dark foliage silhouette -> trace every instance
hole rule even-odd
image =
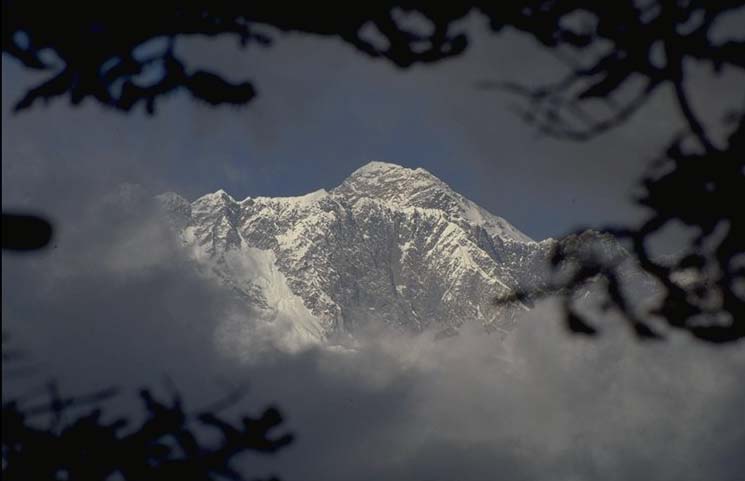
[[[287,433],[273,434],[282,424],[282,416],[275,407],[269,407],[258,417],[245,416],[236,424],[220,413],[244,397],[241,389],[197,412],[187,411],[179,394],[173,388],[170,401],[159,400],[146,388],[139,392],[143,418],[135,421],[126,417],[112,418],[105,410],[105,403],[118,393],[117,389],[109,388],[85,395],[67,397],[62,395],[56,383],[50,382],[42,389],[37,389],[20,396],[6,398],[4,391],[2,406],[2,479],[7,480],[92,480],[117,479],[142,481],[172,479],[201,481],[222,479],[243,480],[248,478],[233,468],[232,461],[238,455],[247,451],[274,453],[292,442],[293,436]],[[28,364],[21,353],[7,349],[7,335],[3,334],[3,378],[29,375]]]
[[[52,237],[52,226],[48,221],[40,217],[30,215],[8,214],[4,213],[2,216],[2,249],[19,250],[19,251],[40,249],[48,244]]]
[[[18,111],[66,94],[74,106],[89,97],[106,106],[127,112],[141,102],[152,115],[158,98],[179,88],[212,105],[249,103],[258,92],[250,81],[234,84],[213,73],[187,67],[188,62],[176,55],[175,44],[183,35],[233,35],[244,45],[271,46],[272,38],[261,27],[338,37],[366,55],[383,58],[402,68],[425,62],[434,62],[463,53],[468,44],[468,35],[454,23],[474,11],[486,18],[495,33],[510,27],[529,34],[566,63],[567,75],[543,86],[483,81],[481,87],[507,90],[526,100],[520,115],[546,135],[577,141],[587,140],[628,121],[657,90],[670,88],[687,127],[671,144],[658,163],[672,169],[661,176],[653,173],[641,181],[646,192],[638,201],[653,212],[647,221],[638,227],[607,226],[603,229],[629,241],[641,267],[659,283],[665,294],[657,307],[645,315],[634,314],[623,294],[613,267],[595,259],[581,259],[571,249],[559,248],[555,260],[573,258],[580,267],[573,281],[555,288],[569,294],[589,278],[604,277],[610,304],[623,314],[640,337],[657,338],[652,326],[657,318],[702,340],[718,343],[745,338],[745,278],[742,210],[735,207],[735,199],[745,186],[743,166],[743,121],[741,104],[721,128],[732,132],[726,141],[714,141],[692,107],[686,83],[689,62],[708,64],[716,76],[727,69],[745,69],[745,41],[740,38],[714,42],[718,19],[744,7],[742,0],[701,1],[668,0],[596,2],[589,0],[522,0],[507,2],[417,2],[386,1],[349,4],[262,2],[136,2],[120,9],[84,2],[49,3],[8,1],[3,1],[3,51],[32,69],[50,71],[46,81],[29,89],[15,107]],[[664,263],[649,256],[646,243],[663,228],[678,221],[701,232],[677,260]],[[587,334],[595,331],[566,302],[569,328]],[[166,41],[160,53],[142,56],[136,48],[156,39]],[[160,79],[147,83],[137,79],[150,67],[160,67]],[[674,279],[684,270],[696,280],[682,284]],[[370,27],[377,32],[377,42],[365,33]],[[415,15],[425,22],[408,22]]]
[[[103,480],[118,475],[119,479],[140,481],[172,479],[201,481],[223,479],[239,480],[248,479],[230,465],[236,456],[247,451],[274,453],[292,442],[294,436],[286,433],[275,437],[272,433],[282,422],[282,416],[276,407],[269,407],[257,418],[244,416],[237,425],[220,416],[219,412],[237,401],[242,393],[236,392],[212,406],[194,413],[185,412],[180,395],[175,390],[170,403],[158,401],[147,388],[139,392],[146,418],[134,427],[129,419],[121,417],[111,421],[105,420],[103,403],[118,392],[111,388],[82,396],[62,397],[55,382],[49,382],[45,390],[48,400],[34,403],[41,395],[7,398],[3,389],[2,413],[2,480]],[[36,216],[2,214],[2,249],[29,251],[41,249],[48,243],[52,233],[51,224]],[[2,348],[2,371],[3,383],[12,378],[23,377],[33,374],[34,366],[28,364],[22,352],[8,348],[8,335],[3,331]],[[219,433],[219,441],[208,443],[200,441],[206,429]]]
[[[645,191],[637,201],[654,212],[639,228],[606,226],[603,230],[619,239],[627,241],[638,265],[663,288],[664,295],[646,315],[635,310],[624,293],[624,276],[618,271],[619,260],[600,255],[587,246],[598,242],[597,236],[586,236],[583,242],[576,242],[576,236],[569,236],[557,244],[552,256],[552,266],[558,280],[538,291],[519,292],[497,302],[538,297],[559,293],[563,294],[568,326],[572,331],[592,336],[597,332],[574,306],[573,296],[584,289],[590,281],[601,279],[605,286],[606,309],[614,308],[620,312],[638,337],[644,339],[658,339],[662,337],[654,330],[655,321],[663,321],[673,328],[686,330],[699,339],[713,343],[725,343],[745,338],[745,215],[737,202],[745,185],[745,121],[740,117],[724,148],[686,152],[682,145],[682,139],[676,139],[641,182]],[[697,228],[697,233],[685,250],[672,258],[655,258],[650,252],[648,242],[667,225],[677,223]]]
[[[271,436],[270,431],[281,423],[282,417],[276,408],[270,407],[258,418],[244,417],[236,424],[226,421],[214,412],[186,413],[177,394],[170,402],[160,402],[146,389],[139,393],[147,418],[131,428],[128,418],[105,421],[102,403],[114,394],[112,389],[76,397],[61,397],[54,384],[49,384],[49,402],[37,405],[23,406],[16,400],[3,401],[2,422],[3,480],[48,479],[103,480],[117,474],[124,480],[161,480],[165,479],[198,480],[223,479],[242,480],[247,478],[231,466],[232,458],[246,450],[272,454],[292,442],[292,435]],[[206,427],[219,433],[220,440],[213,444],[198,440]],[[44,416],[49,420],[42,423]]]
[[[146,418],[134,426],[131,420],[121,417],[109,422],[105,418],[103,403],[116,394],[118,390],[110,388],[83,396],[63,397],[56,383],[50,381],[42,393],[23,397],[6,397],[3,389],[2,413],[2,480],[103,480],[118,475],[119,479],[142,481],[172,479],[201,481],[222,479],[245,480],[244,474],[235,470],[231,463],[236,456],[248,451],[273,453],[293,442],[293,435],[286,433],[276,436],[271,433],[282,424],[282,416],[276,407],[269,407],[257,418],[245,416],[236,424],[221,416],[219,412],[241,399],[239,391],[205,409],[192,413],[185,411],[180,395],[174,391],[170,403],[159,401],[145,388],[139,394]],[[52,229],[48,222],[36,216],[2,214],[2,249],[31,251],[43,248],[51,239]],[[8,349],[8,335],[3,331],[2,348],[2,370],[3,384],[11,378],[26,377],[35,372],[21,351]],[[203,442],[205,430],[211,430],[219,434],[219,441]],[[47,401],[37,401],[45,392]]]
[[[156,99],[177,89],[185,89],[196,98],[211,104],[246,104],[257,94],[251,82],[231,83],[214,73],[187,67],[185,61],[178,57],[175,48],[178,38],[187,35],[234,35],[241,45],[270,46],[272,39],[255,27],[265,24],[284,31],[297,31],[322,35],[338,36],[368,55],[385,57],[403,68],[417,62],[435,61],[462,52],[466,45],[464,35],[449,36],[445,28],[449,19],[461,16],[468,11],[460,7],[440,7],[433,10],[439,25],[430,35],[423,35],[400,28],[391,14],[395,3],[341,4],[286,4],[282,2],[135,2],[114,10],[108,5],[83,2],[56,4],[33,2],[3,1],[3,50],[31,69],[52,71],[44,82],[30,89],[15,106],[16,111],[26,109],[39,100],[46,101],[58,96],[69,95],[70,102],[76,106],[89,96],[107,107],[128,111],[142,101],[151,115],[155,110]],[[366,40],[359,30],[371,20],[388,40],[389,46],[381,48]],[[165,39],[165,45],[158,54],[138,55],[137,47],[156,39]],[[160,68],[160,78],[148,83],[138,81],[147,68]],[[427,44],[425,49],[416,48],[415,44]]]
[[[572,296],[591,279],[601,278],[605,286],[608,309],[614,308],[622,314],[638,337],[645,339],[660,338],[653,325],[660,320],[673,328],[686,330],[699,339],[716,344],[745,338],[745,214],[736,202],[745,187],[745,128],[741,99],[732,99],[739,109],[725,114],[718,130],[731,133],[721,142],[715,142],[693,109],[686,83],[686,68],[693,61],[708,63],[716,75],[726,67],[742,70],[745,66],[745,41],[732,39],[715,45],[711,39],[716,22],[724,13],[745,5],[736,1],[696,3],[690,2],[565,2],[547,2],[537,15],[543,18],[542,28],[525,27],[549,48],[568,46],[575,55],[563,57],[568,66],[568,74],[555,83],[537,87],[506,83],[485,84],[481,87],[505,89],[525,98],[528,106],[520,114],[547,135],[577,141],[589,139],[628,120],[657,89],[671,89],[687,129],[675,137],[641,182],[644,193],[636,201],[653,212],[639,227],[605,226],[600,229],[628,242],[639,266],[665,290],[660,302],[647,313],[636,313],[623,290],[623,277],[618,274],[617,263],[588,253],[588,248],[571,241],[559,243],[552,258],[556,273],[570,267],[573,274],[538,293],[518,292],[517,298],[563,292],[569,329],[590,336],[597,332],[573,306]],[[677,223],[699,231],[687,248],[673,259],[654,259],[648,245],[661,230]],[[603,117],[593,116],[590,109],[600,99],[610,113]]]
[[[468,47],[468,34],[454,23],[474,11],[485,17],[494,33],[512,27],[533,37],[567,64],[566,75],[542,86],[484,81],[479,87],[509,91],[525,101],[519,115],[546,135],[574,141],[588,140],[630,120],[657,90],[671,89],[687,128],[673,139],[662,139],[668,146],[641,182],[644,192],[637,201],[652,212],[640,226],[604,226],[600,229],[627,242],[640,267],[659,284],[663,294],[650,312],[637,312],[625,294],[617,261],[593,254],[591,237],[576,233],[557,245],[552,261],[557,279],[540,292],[518,292],[518,298],[562,293],[568,329],[583,335],[595,335],[598,329],[574,307],[574,295],[591,280],[600,278],[607,298],[606,307],[620,312],[638,338],[659,339],[656,327],[660,322],[711,343],[733,342],[745,336],[745,213],[737,201],[745,190],[745,126],[742,103],[716,127],[729,133],[717,141],[694,111],[686,81],[689,62],[708,64],[714,75],[745,68],[745,40],[714,41],[712,34],[720,18],[745,5],[737,0],[688,1],[666,0],[600,2],[588,0],[519,0],[507,2],[419,2],[387,1],[343,4],[319,2],[131,2],[121,5],[87,2],[50,2],[2,0],[2,51],[29,69],[48,73],[42,82],[29,88],[13,107],[18,112],[66,96],[74,107],[87,99],[126,113],[141,105],[152,115],[159,99],[179,89],[210,105],[245,105],[261,92],[250,79],[232,83],[218,74],[192,66],[177,50],[178,40],[188,35],[235,36],[240,46],[272,47],[272,29],[339,38],[365,55],[384,59],[401,68],[457,56]],[[144,421],[107,420],[102,405],[117,392],[107,389],[86,396],[62,397],[52,382],[44,392],[48,399],[2,399],[2,479],[104,479],[116,473],[125,480],[245,479],[230,466],[234,457],[245,451],[274,452],[292,441],[290,434],[271,438],[270,431],[282,422],[278,410],[269,407],[259,418],[245,417],[235,425],[220,415],[223,403],[198,412],[187,412],[177,393],[168,401],[157,400],[147,389],[140,392]],[[39,218],[3,214],[2,249],[33,250],[48,244],[52,232],[49,223]],[[678,223],[697,229],[698,234],[678,257],[660,260],[650,254],[648,244],[665,227]],[[146,55],[138,47],[160,40],[161,50]],[[204,429],[220,434],[213,444],[200,440]],[[414,14],[424,18],[428,28],[405,21]],[[377,41],[364,33],[371,28],[377,33]],[[3,348],[3,361],[15,358]],[[13,374],[3,369],[4,380]]]

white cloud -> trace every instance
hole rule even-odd
[[[466,329],[460,336],[432,344],[430,337],[370,337],[356,353],[311,349],[291,354],[264,349],[241,361],[216,349],[215,336],[220,323],[239,308],[231,294],[197,273],[185,252],[158,225],[147,204],[112,201],[84,210],[60,232],[58,248],[35,257],[3,257],[4,324],[40,363],[43,377],[56,376],[70,393],[113,384],[132,390],[144,384],[159,386],[166,373],[182,391],[190,405],[199,406],[220,396],[228,386],[248,382],[253,390],[240,409],[253,412],[269,402],[277,402],[299,440],[275,457],[246,457],[246,470],[252,473],[279,473],[286,480],[459,479],[552,479],[556,480],[629,479],[736,479],[745,467],[738,451],[745,441],[745,423],[741,422],[745,391],[740,380],[745,364],[745,350],[739,345],[716,349],[678,336],[657,345],[639,344],[621,326],[607,327],[600,338],[592,340],[568,336],[556,316],[557,307],[548,301],[529,313],[503,345],[478,329]],[[239,329],[232,336],[249,335]],[[118,407],[127,408],[125,396]]]

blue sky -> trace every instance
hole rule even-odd
[[[510,110],[520,101],[509,94],[475,88],[483,80],[520,80],[532,85],[553,80],[561,69],[556,60],[529,40],[512,33],[495,36],[477,33],[465,55],[442,63],[399,70],[383,61],[366,58],[336,39],[322,39],[297,34],[279,35],[270,49],[237,49],[232,40],[181,42],[180,46],[198,66],[215,68],[236,79],[253,78],[261,96],[244,108],[210,108],[179,93],[160,103],[157,116],[150,118],[139,111],[127,116],[89,104],[74,110],[62,99],[15,116],[9,112],[11,104],[35,77],[3,58],[3,204],[25,206],[54,213],[62,203],[89,202],[123,182],[142,184],[150,192],[174,191],[192,199],[222,187],[237,198],[259,195],[293,195],[335,186],[356,168],[373,159],[428,169],[457,190],[536,239],[561,235],[577,227],[639,220],[642,211],[630,202],[637,181],[648,162],[680,127],[668,94],[662,91],[629,124],[584,144],[544,138]],[[707,109],[737,92],[737,82],[728,80],[716,89],[709,89],[700,104]],[[475,33],[483,30],[477,19],[471,19]]]

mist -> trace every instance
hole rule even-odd
[[[430,335],[369,335],[354,350],[314,347],[290,352],[249,336],[226,343],[224,323],[235,323],[237,312],[250,327],[251,313],[225,288],[201,274],[151,202],[135,186],[125,185],[87,210],[57,236],[55,247],[35,256],[3,255],[3,325],[36,368],[21,380],[4,381],[4,389],[21,391],[55,378],[65,393],[76,394],[114,384],[123,392],[110,406],[112,413],[131,410],[137,389],[146,385],[166,394],[173,385],[195,410],[239,386],[248,385],[248,395],[233,409],[237,413],[256,413],[269,402],[278,405],[287,418],[283,429],[296,433],[297,441],[274,456],[248,455],[240,459],[242,469],[254,476],[279,475],[288,480],[457,479],[538,479],[549,473],[556,480],[625,479],[737,479],[745,467],[737,448],[745,444],[745,424],[741,416],[745,393],[740,378],[745,366],[745,351],[739,345],[716,349],[675,334],[662,343],[640,343],[620,322],[611,318],[601,320],[602,336],[591,339],[570,335],[563,327],[555,300],[547,300],[523,315],[514,331],[503,342],[468,324],[458,336],[435,342]]]

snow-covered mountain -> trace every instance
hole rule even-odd
[[[169,221],[203,269],[234,290],[266,326],[283,326],[287,342],[296,347],[309,343],[342,342],[363,331],[383,329],[448,335],[469,321],[483,325],[488,331],[505,333],[511,329],[517,312],[528,308],[520,303],[497,305],[492,300],[519,287],[533,284],[543,276],[541,265],[550,251],[552,240],[535,242],[504,220],[475,205],[425,169],[410,169],[389,163],[372,162],[353,172],[341,185],[329,191],[319,190],[300,197],[249,197],[238,202],[222,190],[204,196],[191,203],[171,192],[157,197],[168,213]]]

